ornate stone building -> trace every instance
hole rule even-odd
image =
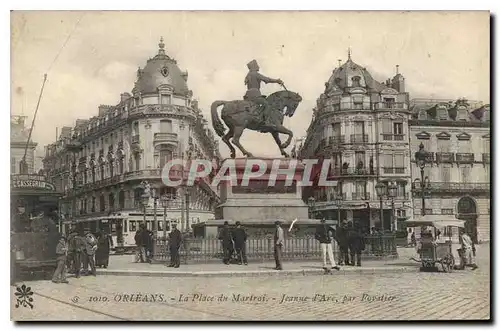
[[[20,173],[20,163],[24,156],[27,141],[29,134],[29,127],[25,126],[26,116],[21,116],[13,115],[11,118],[11,129],[10,152],[11,157],[10,162],[10,169],[11,175],[18,174]],[[26,160],[28,167],[28,174],[33,174],[35,171],[35,151],[38,144],[32,141],[31,140],[27,147]]]
[[[462,99],[451,100],[414,99],[411,103],[412,118],[410,122],[410,133],[411,151],[416,152],[422,142],[426,151],[431,153],[431,157],[424,170],[424,178],[428,177],[429,188],[426,193],[425,202],[425,214],[457,215],[461,219],[466,220],[466,228],[476,241],[490,241],[490,235],[490,120],[490,107],[479,102]],[[421,200],[420,169],[417,167],[412,153],[412,175],[417,182],[413,184],[413,190],[415,214],[421,214],[422,204]],[[456,236],[456,232],[451,235]]]
[[[161,171],[166,162],[174,158],[200,158],[212,160],[220,158],[217,142],[187,85],[188,73],[180,70],[176,61],[165,53],[164,44],[161,39],[157,55],[147,61],[146,67],[138,69],[136,82],[131,94],[122,93],[120,102],[114,106],[101,105],[97,116],[84,120],[77,120],[75,127],[64,127],[57,142],[47,146],[43,162],[45,171],[65,195],[61,202],[62,213],[66,216],[66,223],[72,221],[81,222],[95,229],[108,223],[114,236],[123,236],[122,241],[125,245],[134,245],[134,232],[145,218],[148,228],[162,230],[164,213],[163,198],[169,197],[171,201],[166,205],[168,221],[177,222],[180,229],[186,231],[192,224],[212,219],[218,196],[207,183],[201,182],[194,187],[166,188],[161,179]],[[142,181],[149,182],[152,198],[144,202]],[[154,219],[159,222],[155,226]]]
[[[304,190],[304,199],[309,202],[313,196],[315,216],[336,220],[340,211],[340,219],[356,220],[362,223],[365,228],[374,227],[389,229],[397,227],[398,217],[411,216],[410,200],[411,180],[409,145],[409,96],[405,89],[403,76],[398,73],[392,78],[383,83],[377,82],[365,68],[353,62],[349,53],[348,61],[334,69],[326,84],[325,90],[317,101],[317,107],[313,109],[313,119],[307,131],[307,136],[298,157],[304,159],[310,158],[331,159],[329,178],[336,181],[337,185],[333,187],[314,187]],[[397,217],[392,218],[392,203],[385,197],[382,202],[383,222],[380,221],[381,205],[375,189],[378,182],[397,186],[397,194],[393,201]]]

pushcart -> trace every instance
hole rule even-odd
[[[436,238],[437,229],[442,229],[446,227],[459,228],[463,228],[465,221],[447,218],[435,219],[426,216],[411,221],[407,221],[407,226],[416,227],[421,227],[422,229],[421,237],[418,244],[419,259],[412,258],[412,260],[422,263],[421,271],[437,270],[438,269],[436,265],[441,265],[442,270],[445,272],[450,272],[454,269],[455,263],[455,259],[452,248],[453,241],[452,243],[451,231],[448,231],[448,238]]]

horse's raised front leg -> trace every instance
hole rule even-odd
[[[234,130],[234,134],[232,139],[232,143],[239,148],[242,153],[248,157],[253,157],[253,155],[247,151],[245,149],[240,143],[239,140],[242,134],[245,127],[243,126],[236,126],[232,129]]]
[[[275,141],[279,148],[282,155],[286,157],[290,157],[289,156],[286,152],[281,146],[281,143],[278,132],[273,132],[271,133]]]
[[[283,149],[287,148],[290,144],[293,137],[293,132],[281,125],[278,125],[275,132],[284,134],[288,135],[288,138],[285,143],[281,145],[282,150]]]
[[[229,130],[222,138],[222,139],[230,149],[230,157],[234,159],[236,155],[235,154],[235,149],[231,143],[230,140],[230,138],[232,138],[234,134],[234,131],[232,127],[228,125],[229,129]],[[227,123],[226,124],[227,126]]]

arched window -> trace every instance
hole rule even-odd
[[[119,198],[118,196],[119,202],[119,208],[121,209],[125,209],[125,193],[122,189],[119,193]]]
[[[114,208],[115,200],[114,194],[112,193],[111,193],[109,195],[109,209],[111,212]]]
[[[99,203],[100,205],[100,211],[103,212],[105,211],[105,198],[103,194],[102,196],[101,194]]]

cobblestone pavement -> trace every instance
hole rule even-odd
[[[26,282],[34,291],[34,309],[11,307],[11,318],[16,320],[197,320],[385,320],[460,319],[488,319],[490,315],[490,285],[489,252],[484,251],[478,259],[479,270],[456,271],[452,273],[412,273],[365,275],[350,274],[307,276],[281,276],[277,275],[257,277],[156,278],[108,276],[70,278],[70,284],[54,284],[48,281]]]

